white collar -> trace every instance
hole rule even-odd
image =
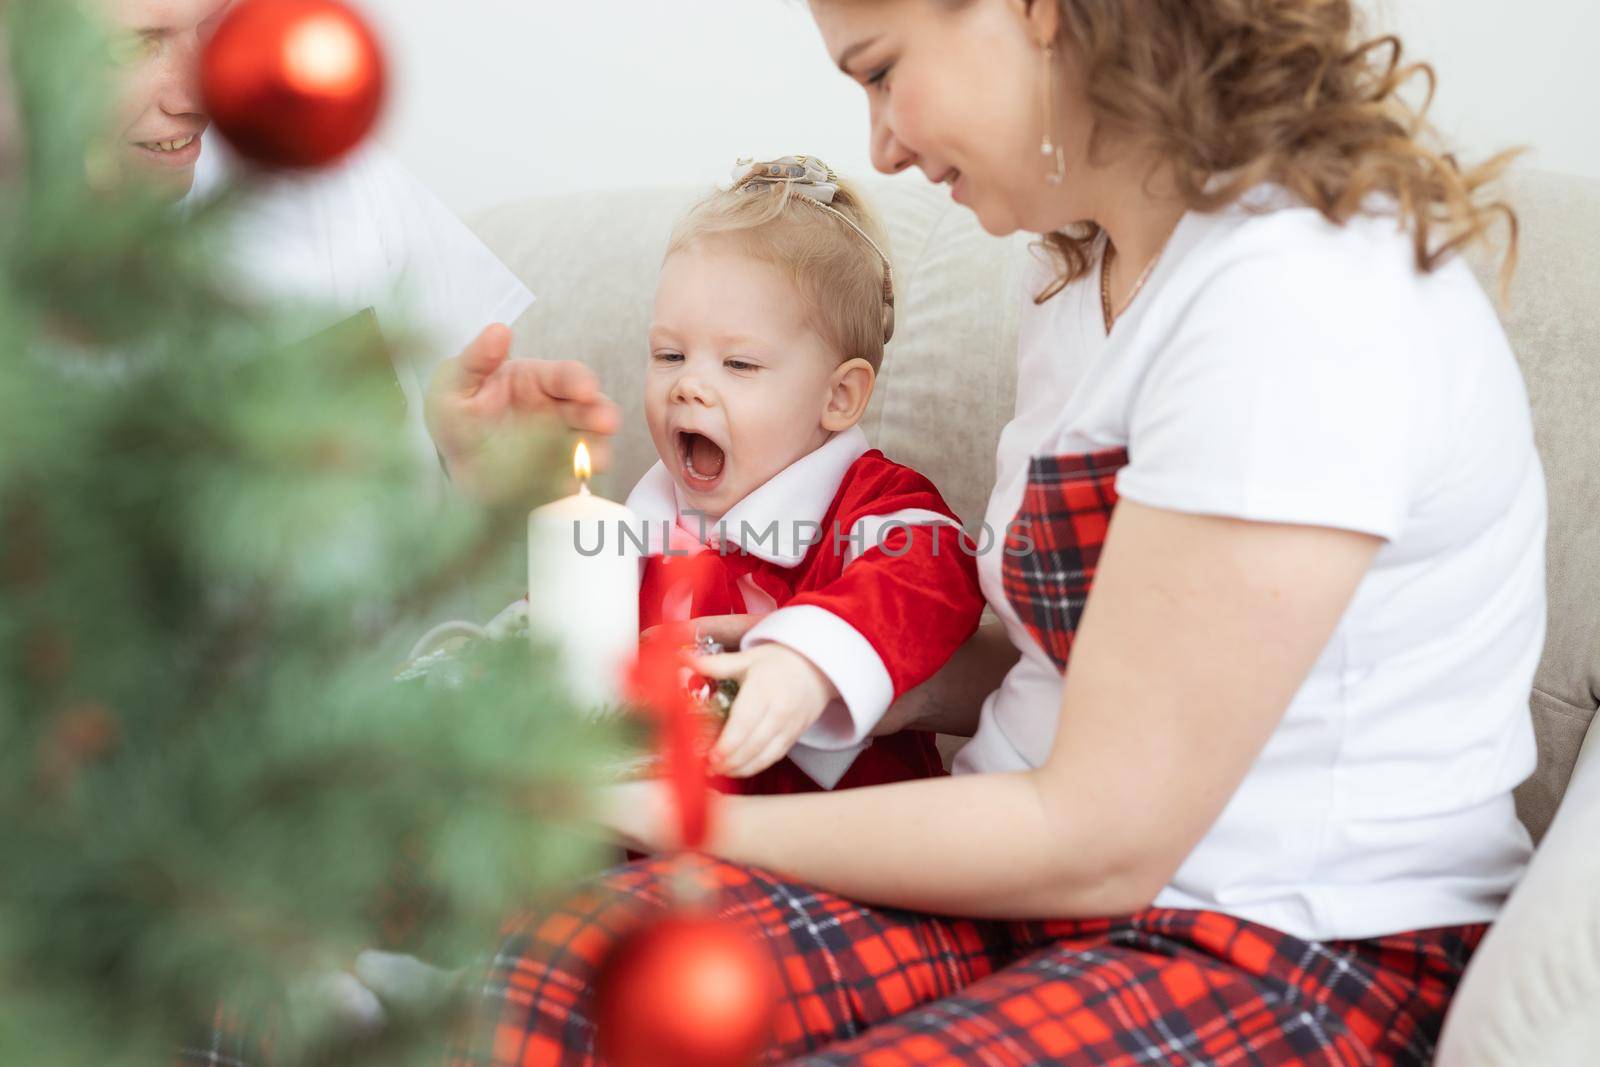
[[[707,546],[715,547],[724,542],[758,558],[785,567],[797,566],[805,557],[810,546],[829,536],[819,526],[833,501],[847,470],[871,446],[859,426],[838,433],[746,495],[716,525],[704,524]],[[662,461],[656,462],[630,493],[625,504],[645,523],[653,538],[661,522],[677,523],[683,514],[675,484]],[[690,516],[683,524],[697,534],[703,521]]]

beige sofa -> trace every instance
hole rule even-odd
[[[1549,484],[1549,638],[1530,701],[1539,743],[1539,769],[1518,793],[1519,811],[1540,846],[1535,862],[1475,960],[1457,999],[1437,1057],[1441,1064],[1550,1066],[1600,1063],[1600,739],[1582,746],[1600,696],[1600,417],[1600,182],[1538,173],[1521,177],[1511,191],[1523,222],[1522,257],[1505,322],[1527,377]],[[870,186],[889,226],[898,272],[899,329],[864,428],[881,449],[931,475],[963,518],[975,522],[984,512],[998,433],[1011,414],[1015,395],[1014,352],[1025,239],[991,239],[941,191],[917,180],[899,179]],[[540,298],[516,326],[521,351],[556,358],[577,358],[595,367],[628,415],[604,491],[619,497],[655,458],[642,422],[639,382],[656,267],[671,223],[694,190],[650,190],[534,200],[491,210],[474,220],[479,233]],[[1492,255],[1474,255],[1481,278],[1490,278]]]

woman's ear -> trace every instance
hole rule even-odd
[[[1039,47],[1055,42],[1060,32],[1061,24],[1061,15],[1058,0],[1011,0],[1012,4],[1028,24],[1030,36]]]
[[[856,357],[843,362],[830,376],[828,397],[823,411],[821,423],[823,428],[831,432],[839,432],[855,426],[865,414],[875,383],[876,372],[867,360]]]

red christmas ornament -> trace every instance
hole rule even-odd
[[[638,928],[617,942],[595,978],[597,1048],[610,1067],[746,1067],[759,1055],[769,1038],[778,985],[771,957],[728,922],[713,917],[672,915]]]
[[[377,40],[363,19],[339,0],[242,0],[228,11],[201,55],[201,80],[205,106],[216,127],[240,154],[263,166],[307,168],[326,166],[360,143],[373,127],[384,97],[385,65]]]

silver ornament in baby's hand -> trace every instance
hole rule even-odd
[[[738,692],[738,683],[732,679],[716,680],[701,678],[699,687],[694,690],[693,694],[709,712],[725,720],[730,712]],[[700,635],[689,649],[697,656],[721,655],[727,651],[720,642],[710,636]]]

